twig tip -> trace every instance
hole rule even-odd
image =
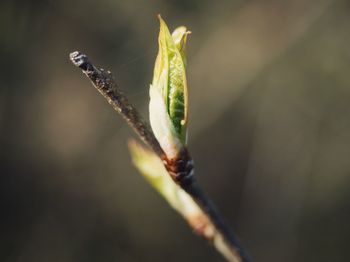
[[[73,51],[75,52],[70,53],[69,57],[73,64],[78,67],[85,71],[87,70],[88,66],[90,63],[87,56],[84,54],[78,51]]]

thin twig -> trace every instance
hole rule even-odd
[[[92,82],[96,89],[106,98],[108,102],[116,111],[122,115],[122,116],[133,129],[137,133],[144,143],[151,147],[154,152],[160,157],[164,157],[164,153],[148,124],[143,120],[141,116],[132,104],[128,100],[118,89],[114,79],[110,71],[106,71],[103,69],[98,69],[91,63],[86,55],[77,51],[70,54],[70,58],[73,64],[81,69],[84,73]]]
[[[193,162],[186,147],[180,154],[178,158],[169,160],[160,146],[149,126],[142,118],[136,109],[118,89],[114,79],[111,73],[103,69],[99,69],[92,64],[86,55],[77,51],[70,54],[70,58],[73,64],[81,69],[86,76],[90,79],[95,87],[107,100],[112,107],[119,113],[120,113],[127,122],[140,137],[163,161],[165,167],[174,181],[184,190],[190,195],[207,216],[209,221],[212,223],[222,239],[219,249],[225,256],[229,260],[235,262],[250,262],[249,257],[239,242],[235,234],[208,196],[206,196],[199,186],[193,174]],[[215,239],[217,234],[214,233],[210,235],[195,228],[196,233],[217,245],[218,239]]]

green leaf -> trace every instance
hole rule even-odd
[[[165,106],[165,111],[161,114],[168,114],[170,121],[169,126],[166,128],[172,129],[171,133],[179,138],[182,144],[186,144],[187,123],[188,113],[188,98],[187,83],[185,69],[186,65],[185,48],[188,32],[183,26],[176,29],[171,36],[168,28],[163,19],[159,15],[160,25],[160,30],[158,39],[159,49],[155,64],[154,73],[150,94],[150,109],[151,125],[154,132],[158,140],[164,141],[162,133],[157,133],[161,128],[157,127],[158,124],[155,120],[152,124],[152,114],[160,114],[159,112],[155,113],[151,108],[159,108],[159,106],[151,106],[151,104],[155,102],[151,94],[161,93]],[[163,147],[169,147],[169,145],[164,145],[160,143],[164,151],[166,151]],[[158,92],[151,91],[155,88]]]
[[[179,51],[181,55],[183,61],[186,69],[187,61],[185,51],[186,51],[186,47],[187,37],[191,32],[186,30],[188,29],[184,26],[180,26],[173,31],[172,36],[173,39],[176,47]]]

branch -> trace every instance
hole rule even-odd
[[[171,178],[195,201],[203,212],[204,216],[198,219],[188,218],[188,222],[193,228],[196,233],[215,245],[216,248],[226,257],[228,261],[237,262],[250,262],[249,257],[239,242],[234,232],[209,198],[201,189],[195,179],[193,169],[193,162],[186,147],[182,151],[176,159],[168,159],[165,154],[147,123],[142,118],[136,109],[118,89],[114,79],[111,73],[103,69],[99,69],[92,64],[86,55],[77,51],[70,54],[70,59],[75,66],[79,67],[90,80],[97,90],[105,97],[108,102],[127,122],[139,136],[144,143],[149,146],[162,161]]]
[[[113,109],[122,115],[122,116],[132,128],[139,136],[143,142],[149,146],[159,157],[163,158],[165,155],[157,140],[153,134],[148,124],[143,120],[141,116],[132,104],[128,100],[118,89],[114,79],[110,71],[106,71],[103,69],[98,69],[91,63],[86,55],[77,51],[70,54],[70,59],[74,65],[80,68],[83,72],[92,82],[95,87],[106,99]]]

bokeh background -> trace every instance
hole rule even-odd
[[[94,63],[113,72],[120,87],[147,118],[148,90],[157,49],[158,22],[155,16],[160,12],[171,28],[185,24],[193,32],[188,41],[188,77],[190,92],[190,121],[189,146],[195,161],[197,178],[233,226],[255,261],[263,262],[278,261],[350,261],[350,126],[350,2],[346,0],[271,0],[241,1],[174,0],[28,1],[14,1],[2,0],[0,6],[1,83],[0,88],[0,207],[0,261],[8,262],[185,261],[223,261],[220,255],[204,241],[196,237],[186,224],[144,180],[132,165],[126,143],[135,134],[96,91],[78,69],[70,64],[68,54],[76,49],[86,52]]]

